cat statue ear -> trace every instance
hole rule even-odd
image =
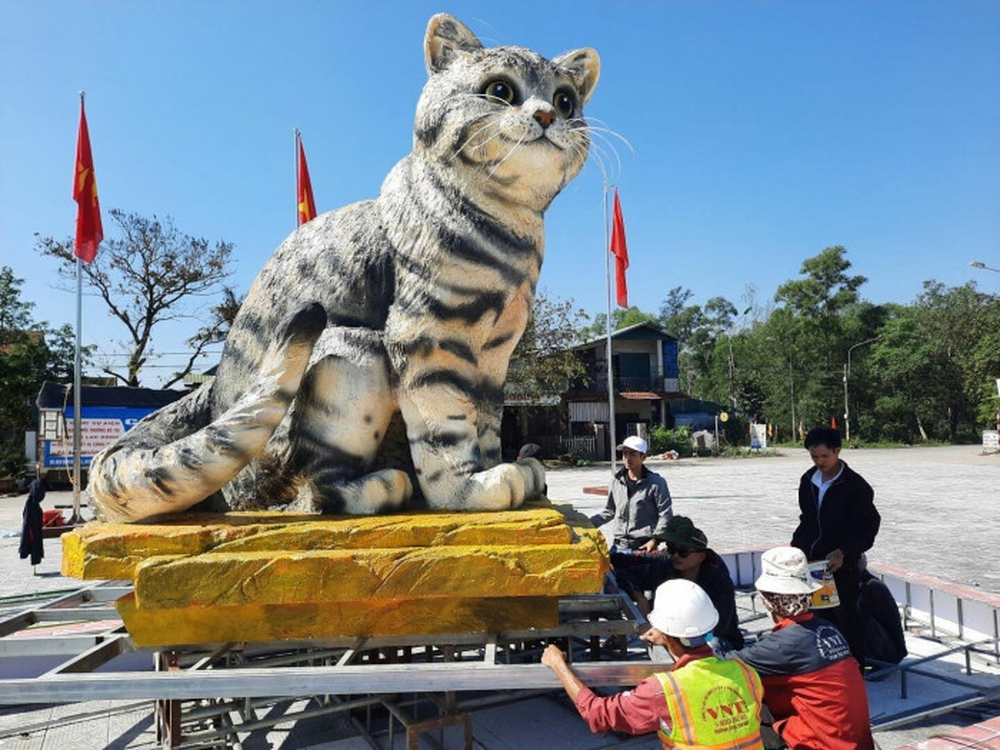
[[[593,48],[581,48],[561,55],[552,61],[557,67],[567,72],[572,78],[581,97],[581,104],[586,104],[597,84],[600,74],[600,61],[598,53]]]
[[[459,54],[482,49],[482,45],[476,36],[462,23],[448,14],[440,13],[430,19],[425,36],[425,62],[429,75],[442,71],[452,64]]]

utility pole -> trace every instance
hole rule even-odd
[[[795,402],[794,381],[792,360],[789,354],[789,371],[790,393],[791,418],[792,428],[792,436],[793,442],[797,437],[795,411]]]
[[[868,344],[878,340],[880,335],[852,345],[848,350],[847,360],[844,366],[843,384],[844,386],[844,410],[845,432],[845,442],[850,442],[850,427],[849,404],[849,388],[848,381],[850,373],[850,369],[851,355],[854,349],[860,346]]]

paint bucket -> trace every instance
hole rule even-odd
[[[810,575],[814,582],[820,584],[820,588],[812,592],[810,609],[825,609],[839,606],[840,602],[836,584],[832,573],[828,569],[828,564],[826,560],[809,562]]]

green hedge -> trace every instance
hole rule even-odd
[[[693,455],[690,427],[682,426],[672,430],[666,428],[662,425],[658,425],[652,428],[649,438],[649,454],[654,455],[661,454],[673,450],[682,457],[689,457]]]

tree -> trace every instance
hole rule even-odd
[[[685,341],[690,333],[690,327],[685,312],[693,308],[700,309],[695,306],[687,306],[688,301],[693,297],[693,292],[688,288],[677,286],[670,290],[667,297],[661,305],[659,312],[659,320],[664,329],[677,338],[679,342]]]
[[[612,332],[645,322],[657,322],[656,316],[650,313],[645,312],[633,306],[628,308],[617,307],[611,312]],[[605,336],[607,332],[607,313],[599,313],[594,316],[591,324],[579,330],[580,338],[589,339]]]
[[[978,292],[973,282],[952,289],[932,280],[924,282],[924,289],[914,305],[899,309],[895,318],[885,325],[872,357],[873,371],[880,393],[892,393],[896,398],[879,398],[877,416],[883,433],[896,439],[908,430],[922,439],[943,439],[953,442],[978,438],[979,427],[991,424],[990,413],[995,417],[994,379],[1000,371],[1000,298]]]
[[[49,380],[64,382],[72,378],[75,353],[75,338],[72,328],[67,325],[54,330],[45,323],[35,322],[32,318],[33,303],[22,300],[20,288],[24,281],[15,277],[11,268],[5,266],[0,269],[0,372],[0,452],[0,476],[16,476],[23,472],[26,460],[24,453],[24,434],[31,424],[32,406],[43,382]],[[86,348],[80,354],[86,358],[90,353]]]
[[[899,317],[889,321],[881,330],[880,339],[874,345],[871,360],[879,385],[875,406],[875,415],[881,434],[889,439],[910,442],[913,435],[918,432],[922,440],[928,440],[928,429],[934,434],[943,423],[938,417],[941,413],[941,404],[949,399],[948,391],[958,376],[957,372],[941,355],[940,347],[927,334],[913,308],[906,308]]]
[[[163,387],[167,388],[179,381],[189,372],[193,369],[196,359],[207,346],[224,342],[244,300],[236,296],[235,290],[228,286],[224,286],[222,291],[223,299],[216,305],[212,306],[211,311],[212,320],[206,325],[199,329],[197,333],[185,342],[192,350],[185,368],[177,372]]]
[[[682,381],[691,394],[707,400],[730,403],[733,399],[733,357],[717,359],[716,348],[720,341],[725,341],[727,356],[732,354],[732,335],[738,312],[735,306],[726,298],[719,296],[709,299],[704,306],[686,304],[694,294],[681,286],[670,290],[660,309],[660,325],[678,340],[679,358],[679,369]],[[720,365],[725,365],[725,373],[720,380],[715,368]]]
[[[577,342],[580,325],[587,317],[585,311],[575,307],[573,300],[550,299],[545,291],[541,290],[536,295],[526,329],[512,354],[508,371],[507,390],[531,401],[565,393],[573,381],[583,377],[586,371],[583,363],[571,348]]]
[[[817,255],[804,261],[799,272],[808,276],[804,279],[790,280],[779,286],[775,296],[776,302],[783,302],[798,314],[811,318],[829,318],[836,315],[849,305],[858,302],[858,290],[868,279],[862,275],[848,276],[846,272],[852,265],[845,257],[847,250],[841,246],[833,246],[825,249]]]
[[[832,246],[803,262],[800,271],[806,278],[790,280],[779,286],[774,301],[784,305],[770,316],[779,324],[775,328],[776,343],[789,355],[788,369],[795,391],[794,405],[796,419],[806,427],[829,423],[830,418],[842,412],[843,369],[849,347],[857,341],[848,341],[847,330],[856,331],[859,326],[850,320],[860,304],[859,288],[868,280],[862,275],[847,275],[852,263],[846,259],[846,249],[841,246]]]
[[[115,342],[127,353],[127,363],[123,371],[107,363],[101,370],[128,386],[139,386],[142,367],[154,353],[153,334],[156,326],[166,321],[196,317],[194,298],[217,295],[229,273],[227,266],[233,247],[231,243],[219,241],[213,245],[206,239],[189,236],[178,231],[169,217],[161,220],[113,209],[109,212],[121,236],[104,241],[93,262],[81,266],[88,283],[97,290],[111,314],[123,324],[128,334],[127,340]],[[36,247],[43,255],[53,257],[63,262],[59,270],[65,279],[75,278],[75,263],[71,240],[58,241],[50,237],[38,237]],[[211,336],[196,336],[189,341],[195,349],[185,369],[178,373],[171,382],[176,382],[191,370],[197,357],[210,342]]]

